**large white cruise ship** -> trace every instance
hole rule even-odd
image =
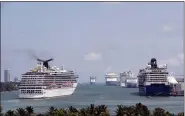
[[[137,87],[138,83],[138,81],[137,77],[134,77],[134,74],[130,71],[127,71],[120,73],[120,86],[123,87],[132,88]]]
[[[138,87],[138,80],[137,76],[135,77],[133,73],[130,71],[127,72],[127,77],[125,81],[125,84],[127,88],[134,88]]]
[[[90,84],[95,84],[96,82],[96,77],[95,76],[91,76],[90,79]]]
[[[105,76],[106,85],[111,86],[117,86],[118,84],[118,75],[115,73],[107,73]]]
[[[19,88],[19,98],[44,98],[62,96],[69,95],[73,94],[76,88],[78,83],[77,82],[78,75],[75,74],[74,71],[65,70],[62,68],[60,69],[55,66],[51,67],[48,64],[49,60],[50,61],[54,59],[51,59],[44,61],[40,59],[37,59],[38,63],[36,67],[32,70],[23,74],[22,75],[22,76]]]
[[[139,88],[139,93],[140,95],[151,96],[169,96],[170,94],[170,84],[168,80],[169,72],[167,70],[167,66],[166,64],[158,66],[156,58],[152,58],[150,62],[147,64],[146,68],[142,69],[140,69],[138,74]]]
[[[126,72],[121,72],[120,75],[120,86],[122,87],[126,87],[125,83],[126,79]]]

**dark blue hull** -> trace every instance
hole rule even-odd
[[[108,86],[118,86],[118,82],[114,81],[107,81],[106,84]]]
[[[139,93],[140,95],[149,96],[170,96],[170,86],[169,85],[159,84],[152,84],[154,85],[144,86],[139,86]]]

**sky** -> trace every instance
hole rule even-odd
[[[88,82],[90,76],[97,76],[97,82],[104,82],[104,75],[108,72],[114,72],[118,73],[130,70],[137,76],[139,69],[144,68],[151,58],[156,58],[159,65],[166,63],[168,66],[168,71],[173,72],[176,74],[183,74],[184,55],[183,53],[184,21],[183,2],[5,2],[1,4],[1,78],[2,82],[4,79],[3,70],[10,69],[11,79],[15,77],[21,78],[21,74],[32,69],[36,66],[37,61],[33,58],[33,54],[42,59],[54,58],[54,61],[50,62],[50,65],[54,65],[58,67],[64,66],[64,68],[76,71],[79,76],[79,82]]]

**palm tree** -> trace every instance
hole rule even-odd
[[[0,113],[0,116],[4,116],[4,114],[2,113]]]
[[[71,106],[68,108],[69,112],[76,113],[78,113],[78,110],[72,106]]]
[[[33,107],[29,106],[28,107],[27,105],[26,110],[29,116],[31,116],[34,112],[34,111]]]
[[[0,114],[2,112],[2,108],[0,104]]]
[[[85,108],[81,108],[83,109],[80,109],[79,114],[81,116],[88,116],[88,113],[86,109]]]
[[[184,116],[184,112],[180,112],[180,114],[179,112],[177,116]]]
[[[116,112],[115,110],[116,116],[122,116],[123,115],[123,111],[122,108],[123,110],[123,105],[117,105]]]
[[[5,116],[15,116],[15,114],[13,110],[8,110],[5,114]]]
[[[163,116],[164,115],[165,116],[165,110],[161,108],[155,108],[153,112],[153,116]]]
[[[95,105],[94,104],[90,104],[89,108],[88,106],[86,110],[87,114],[91,115],[95,114]]]
[[[1,104],[0,107],[0,116],[3,116]]]
[[[107,111],[107,106],[103,105],[99,105],[94,109],[96,110],[95,113],[97,116],[109,116],[110,115],[108,109]]]
[[[18,108],[17,110],[16,108],[16,112],[17,116],[27,116],[27,111],[26,113],[25,109],[21,108]]]
[[[40,113],[35,116],[48,116],[45,114]]]
[[[55,114],[55,116],[64,116],[68,114],[62,109],[56,109]]]
[[[116,114],[116,116],[123,116],[127,114],[127,110],[126,112],[127,109],[128,108],[122,105],[117,105],[117,108],[115,112]]]
[[[153,115],[151,116],[175,116],[175,115],[168,112],[167,110],[167,113],[164,109],[160,108],[155,108],[153,112]]]
[[[50,116],[55,116],[56,110],[58,110],[54,107],[52,105],[49,109],[48,113],[46,113]]]
[[[135,106],[128,106],[118,105],[116,111],[116,116],[143,116],[141,115],[140,115],[138,110],[137,110]]]
[[[165,114],[167,116],[175,116],[175,114],[173,114],[167,111]]]
[[[26,109],[20,108],[16,109],[16,111],[10,110],[9,110],[3,115],[1,114],[0,116],[110,116],[109,112],[106,105],[100,105],[96,106],[93,104],[92,104],[86,108],[83,108],[79,110],[72,106],[71,106],[67,109],[58,109],[53,107],[53,106],[49,108],[48,112],[47,113],[39,114],[34,114],[34,112],[33,107],[29,106],[25,108]],[[165,111],[164,109],[160,108],[156,108],[154,109],[152,115],[150,112],[148,108],[144,105],[140,103],[139,103],[134,106],[128,106],[118,105],[116,111],[116,116],[184,116],[184,112],[178,113],[178,115],[175,115],[171,113]],[[0,107],[0,111],[2,111],[1,105]]]
[[[67,115],[68,111],[66,109],[62,108],[61,107],[60,111],[65,112],[63,113]]]
[[[140,103],[137,103],[136,106],[135,106],[138,113],[143,116],[150,116],[150,110],[147,108],[148,107]]]

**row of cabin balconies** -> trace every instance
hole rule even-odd
[[[20,86],[26,86],[24,85],[32,86],[30,85],[34,86],[41,85],[41,86],[49,83],[53,83],[54,81],[45,82],[47,81],[40,83],[32,82],[28,82],[20,83]],[[77,83],[77,81],[76,80],[70,81],[72,80],[68,81],[55,81],[55,84],[63,84],[67,82]]]
[[[62,76],[70,77],[71,76],[78,77],[78,75],[70,74],[65,74],[61,75],[22,75],[22,77],[64,77]]]
[[[40,93],[40,94],[44,92],[41,90],[21,90],[20,92],[23,94],[36,94]]]

